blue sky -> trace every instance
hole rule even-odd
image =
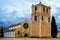
[[[58,28],[60,31],[60,21],[59,23],[60,19],[60,0],[0,0],[0,22],[4,22],[2,24],[5,28],[9,26],[8,25],[14,24],[20,22],[25,21],[23,20],[27,20],[31,21],[31,12],[32,14],[31,10],[32,12],[31,8],[32,4],[39,4],[37,3],[42,2],[42,4],[49,6],[50,4],[51,8],[51,15],[54,15],[56,20],[57,26],[58,24]]]

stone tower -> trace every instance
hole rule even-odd
[[[32,6],[32,32],[31,36],[34,37],[51,37],[51,28],[50,15],[50,8],[51,10],[50,6],[46,6],[42,4],[41,5],[41,1],[39,4],[33,5]]]

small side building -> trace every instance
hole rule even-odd
[[[4,37],[15,37],[15,31],[14,33],[15,29],[11,29],[13,30],[5,30],[4,33]]]
[[[10,25],[7,31],[6,29],[4,32],[4,37],[15,37],[15,30],[21,27],[21,23],[17,23],[17,24]]]

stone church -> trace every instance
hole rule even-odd
[[[51,28],[50,15],[50,8],[51,10],[50,6],[47,6],[43,4],[40,2],[39,4],[33,5],[32,6],[32,35],[31,33],[32,37],[51,37]]]
[[[14,24],[9,27],[9,29],[4,31],[4,37],[51,37],[51,25],[50,18],[51,20],[50,15],[50,8],[51,10],[50,6],[47,6],[43,4],[40,2],[39,4],[33,5],[32,6],[32,13],[31,17],[32,19],[32,24],[27,21],[24,21],[20,23]]]

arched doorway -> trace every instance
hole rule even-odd
[[[26,33],[25,32],[24,37],[28,37],[30,36]]]

